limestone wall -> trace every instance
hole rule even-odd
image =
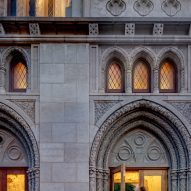
[[[50,191],[54,190],[59,191],[70,191],[74,190],[83,191],[89,191],[89,185],[88,181],[89,173],[89,98],[89,49],[87,44],[41,44],[40,47],[40,144],[41,166],[41,191]]]

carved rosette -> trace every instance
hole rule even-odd
[[[162,6],[162,10],[169,16],[173,16],[177,14],[181,9],[181,3],[177,0],[165,0],[164,2],[163,0]]]
[[[150,0],[137,0],[134,4],[134,9],[138,14],[142,16],[146,16],[153,10],[154,6],[153,2]]]
[[[118,16],[122,14],[122,11],[123,13],[126,9],[126,3],[122,0],[109,0],[106,5],[106,7],[108,11],[109,12],[114,16]]]

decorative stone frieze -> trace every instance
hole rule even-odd
[[[25,112],[26,112],[27,115],[34,121],[35,121],[35,100],[20,100],[10,99],[9,101],[13,102],[15,104],[19,107]]]
[[[133,36],[135,33],[135,24],[133,23],[129,23],[125,24],[125,35],[128,36]]]
[[[5,31],[3,26],[4,25],[0,23],[0,35],[5,35]]]
[[[115,105],[121,101],[116,100],[118,101],[111,101],[105,100],[107,101],[96,101],[94,102],[95,106],[94,105],[95,111],[95,123],[109,110]]]
[[[153,29],[153,35],[158,36],[164,35],[163,34],[163,24],[161,23],[155,23]]]
[[[134,9],[138,14],[142,16],[146,16],[153,10],[154,6],[153,2],[150,0],[138,0],[136,1],[135,1],[134,5]]]
[[[182,114],[183,114],[183,116],[187,119],[190,124],[191,124],[191,114],[190,116],[191,112],[191,101],[180,101],[182,102],[178,101],[166,101],[175,108]]]
[[[177,0],[166,0],[164,2],[163,0],[162,6],[162,10],[167,14],[165,15],[171,16],[175,16],[181,9],[181,3]]]
[[[92,36],[100,34],[99,33],[99,25],[96,23],[90,23],[89,26],[89,35],[93,35]]]
[[[29,29],[30,35],[40,35],[40,28],[38,23],[29,23]]]
[[[122,0],[109,0],[106,5],[106,7],[108,11],[109,12],[114,16],[118,16],[122,14],[122,11],[123,13],[126,9],[126,3]]]

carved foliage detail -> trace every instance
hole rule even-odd
[[[162,6],[162,10],[169,16],[173,16],[177,14],[181,9],[181,3],[177,0],[165,0],[164,2],[163,0]]]
[[[134,9],[139,15],[144,16],[148,15],[152,10],[153,10],[154,6],[153,2],[149,0],[137,0],[134,4]]]
[[[107,10],[114,16],[118,16],[124,12],[126,8],[126,3],[122,0],[109,0],[106,5]]]
[[[118,101],[95,101],[95,123],[110,109],[119,102],[121,101],[116,100]]]
[[[182,114],[183,114],[186,119],[187,119],[190,124],[191,124],[191,114],[190,116],[191,110],[191,102],[167,102],[170,104],[174,107]]]
[[[14,103],[19,107],[25,112],[26,112],[27,115],[34,121],[35,121],[35,101],[33,100],[9,100]]]

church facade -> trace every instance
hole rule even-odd
[[[0,190],[5,191],[128,191],[191,191],[191,24],[190,1],[173,0],[44,0],[2,0],[0,4]]]

